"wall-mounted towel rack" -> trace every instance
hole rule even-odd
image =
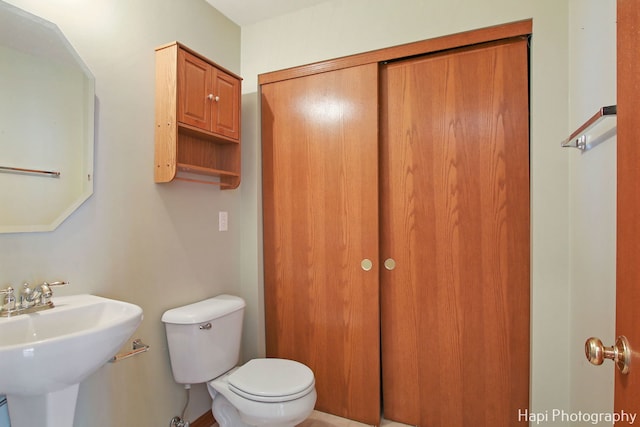
[[[568,137],[568,138],[561,142],[561,147],[577,148],[584,151],[590,148],[587,142],[587,131],[594,126],[604,118],[609,117],[616,116],[617,112],[617,105],[613,105],[611,106],[605,106],[599,109],[597,113],[595,114],[581,126]]]
[[[19,168],[14,167],[0,166],[0,172],[16,173],[21,174],[39,174],[57,178],[60,177],[61,173],[57,171],[49,171],[33,169]]]
[[[141,339],[135,339],[132,343],[132,351],[117,354],[108,361],[114,363],[128,358],[145,352],[149,351],[150,346],[143,343]]]

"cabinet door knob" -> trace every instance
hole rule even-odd
[[[373,265],[372,261],[368,259],[363,259],[361,262],[361,266],[362,270],[366,271],[370,271],[372,269]]]
[[[214,99],[214,95],[213,94],[210,94],[206,97],[210,100],[213,100]]]
[[[215,102],[217,102],[221,99],[220,98],[219,96],[215,96],[214,99]]]

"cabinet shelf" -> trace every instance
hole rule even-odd
[[[165,183],[177,179],[218,185],[225,189],[237,188],[240,182],[240,112],[241,78],[178,42],[156,48],[156,104],[155,159],[155,183]]]

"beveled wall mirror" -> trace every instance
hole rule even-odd
[[[0,233],[54,230],[93,193],[94,110],[95,86],[93,75],[56,25],[0,0]]]

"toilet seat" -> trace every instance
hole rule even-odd
[[[251,400],[261,402],[284,402],[297,399],[309,393],[314,389],[315,383],[313,372],[304,364],[291,360],[271,358],[255,359],[251,360],[230,374],[227,379],[229,389],[238,395]]]

